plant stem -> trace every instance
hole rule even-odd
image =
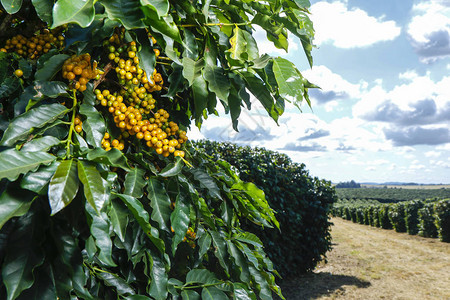
[[[77,99],[76,96],[76,89],[73,89],[73,99],[72,116],[71,123],[67,140],[66,149],[66,158],[68,158],[71,156],[70,153],[70,145],[72,142],[72,134],[74,129],[75,123],[74,125],[76,114]]]
[[[204,26],[242,26],[249,25],[252,23],[250,22],[244,22],[242,23],[210,23],[200,24]],[[200,26],[200,25],[192,24],[184,24],[182,25],[177,25],[180,27],[195,27]]]

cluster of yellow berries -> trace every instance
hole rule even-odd
[[[74,120],[74,124],[75,126],[74,128],[77,133],[81,133],[82,131],[82,122],[80,116],[76,116]]]
[[[94,61],[91,66],[91,58],[90,54],[86,53],[79,56],[75,55],[65,61],[62,68],[62,74],[63,78],[68,79],[71,83],[72,87],[81,92],[86,91],[86,84],[92,79],[96,78],[99,73],[97,69],[97,62]]]
[[[20,34],[17,35],[7,40],[5,46],[0,49],[1,52],[14,52],[21,56],[25,58],[36,59],[41,55],[48,52],[51,48],[61,48],[64,44],[64,37],[58,30],[50,31],[46,28],[43,32],[28,38]]]
[[[184,151],[180,150],[182,144],[186,142],[188,138],[185,131],[180,130],[176,123],[168,120],[170,116],[165,110],[161,109],[154,113],[154,117],[149,119],[143,119],[144,109],[131,106],[127,106],[124,102],[123,91],[111,94],[109,90],[102,90],[96,89],[95,93],[102,106],[108,107],[108,111],[114,116],[114,121],[117,127],[121,129],[123,138],[127,138],[131,135],[140,140],[145,140],[148,147],[154,148],[157,154],[161,154],[166,157],[173,153],[174,156],[184,157]]]
[[[154,91],[161,91],[163,84],[163,79],[160,73],[158,73],[155,68],[152,75],[148,77],[146,72],[139,67],[139,59],[136,53],[137,51],[136,42],[133,41],[126,45],[116,47],[112,45],[108,46],[109,53],[108,58],[112,61],[117,64],[115,71],[119,79],[119,83],[129,88],[132,87],[143,87],[150,93]],[[155,55],[159,56],[159,50],[154,48]]]
[[[189,243],[188,244],[191,248],[195,248],[196,244],[195,245],[196,234],[194,230],[190,227],[189,227],[187,231],[186,236],[184,237],[182,241],[185,242]],[[171,231],[174,232],[176,231],[171,226]]]
[[[107,151],[112,150],[110,149],[115,148],[121,151],[124,149],[124,143],[122,135],[120,135],[117,139],[113,139],[111,142],[111,137],[109,133],[107,132],[106,132],[101,142],[102,144],[102,148],[103,148]]]

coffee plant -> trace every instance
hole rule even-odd
[[[288,51],[288,33],[299,38],[310,65],[314,31],[308,16],[309,1],[259,1],[215,0],[211,1],[79,0],[1,0],[0,27],[0,299],[272,299],[272,292],[283,297],[275,281],[277,273],[265,252],[262,241],[254,234],[244,230],[241,224],[248,223],[278,230],[280,226],[262,191],[255,184],[242,181],[227,162],[214,160],[193,150],[186,133],[192,121],[199,128],[209,114],[217,114],[217,105],[222,105],[230,116],[236,130],[241,109],[250,109],[250,97],[256,98],[276,122],[283,111],[287,101],[299,106],[304,98],[309,105],[308,89],[313,87],[289,60],[260,53],[253,35],[256,25],[260,26],[274,46]]]
[[[333,216],[338,217],[355,222],[361,223],[360,215],[362,214],[364,220],[363,224],[386,229],[394,229],[398,232],[407,232],[408,234],[434,238],[438,236],[441,241],[446,242],[450,242],[450,200],[436,197],[431,199],[421,200],[402,201],[395,203],[385,203],[370,199],[358,199],[354,198],[346,199],[340,199],[336,202],[331,210]]]
[[[205,140],[200,140],[194,144],[216,160],[224,159],[238,170],[241,178],[252,182],[264,191],[270,205],[274,210],[281,229],[263,229],[252,222],[242,221],[243,227],[261,238],[267,253],[277,270],[284,278],[297,275],[314,269],[319,262],[325,259],[326,252],[331,249],[331,241],[329,213],[336,198],[335,191],[330,182],[311,176],[304,164],[294,163],[287,155],[261,148],[242,147],[231,143],[222,143]]]

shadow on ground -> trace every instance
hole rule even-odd
[[[353,276],[334,274],[327,272],[321,272],[315,273],[308,274],[291,279],[287,279],[283,282],[281,284],[282,293],[287,300],[303,300],[316,299],[322,296],[334,295],[339,294],[339,291],[344,292],[343,286],[355,286],[358,288],[366,288],[370,286],[370,282],[362,280]]]

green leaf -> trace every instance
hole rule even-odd
[[[31,152],[46,151],[47,151],[52,147],[61,143],[61,142],[62,141],[55,137],[51,136],[45,136],[40,138],[36,138],[25,144],[22,146],[21,151]]]
[[[181,292],[182,300],[199,300],[201,299],[199,294],[196,292],[192,290],[184,290]]]
[[[7,188],[0,196],[0,230],[6,222],[10,219],[14,217],[18,217],[23,215],[27,213],[34,199],[33,200],[34,195],[30,192],[26,191]]]
[[[57,299],[57,293],[55,285],[55,277],[51,267],[49,264],[40,267],[35,270],[33,274],[35,279],[32,288],[26,290],[21,293],[20,296],[21,299]]]
[[[202,300],[228,300],[229,298],[224,292],[213,286],[211,287],[204,287],[202,290]]]
[[[178,64],[174,62],[173,64],[172,62],[172,69],[173,67],[172,73],[168,76],[169,88],[167,94],[164,95],[164,97],[168,97],[173,98],[179,92],[183,91],[184,87],[183,82],[184,82],[184,78],[182,73],[183,67]]]
[[[53,21],[52,28],[55,28],[61,25],[69,23],[75,23],[82,27],[86,27],[90,25],[94,19],[95,15],[94,0],[58,0],[53,7]]]
[[[17,13],[20,9],[22,5],[22,0],[1,0],[1,4],[8,14],[13,14]]]
[[[111,204],[109,207],[108,214],[110,218],[112,226],[114,231],[122,242],[126,241],[125,240],[125,235],[128,222],[128,213],[127,209],[122,202],[120,202],[115,198],[111,200]]]
[[[184,40],[185,48],[183,52],[183,57],[188,57],[194,60],[198,58],[199,54],[198,53],[198,46],[195,34],[188,30],[184,30]],[[208,45],[207,46],[209,49]]]
[[[1,273],[7,293],[6,300],[11,300],[15,299],[25,290],[31,287],[35,280],[33,273],[36,267],[40,266],[44,260],[44,256],[41,250],[36,243],[37,235],[43,233],[38,229],[44,227],[37,222],[35,214],[32,213],[20,218],[16,224],[15,229],[10,235],[6,252],[3,262]]]
[[[140,30],[136,30],[137,39],[140,46],[138,50],[137,54],[141,68],[146,72],[147,78],[149,82],[153,82],[152,76],[156,62],[156,58],[155,53],[149,39],[147,32],[143,29],[138,29]]]
[[[265,300],[273,300],[272,293],[268,284],[264,277],[262,276],[262,272],[258,270],[252,266],[249,266],[249,269],[252,276],[255,280],[256,282],[259,286],[259,295],[260,299]]]
[[[277,122],[279,116],[274,107],[274,99],[271,94],[268,88],[261,79],[258,78],[253,74],[249,72],[245,71],[243,72],[239,72],[243,77],[246,83],[246,86],[251,93],[257,98],[264,107],[271,117]]]
[[[238,119],[240,115],[241,111],[241,106],[242,98],[238,94],[234,87],[233,87],[229,96],[228,101],[228,105],[230,110],[230,114],[232,121],[233,129],[238,132]]]
[[[112,245],[111,236],[109,232],[110,224],[108,216],[103,212],[96,212],[91,204],[86,201],[85,208],[90,218],[88,220],[90,227],[90,233],[94,238],[96,247],[98,248],[99,252],[98,256],[97,256],[101,263],[107,266],[113,267],[117,266],[112,257]]]
[[[189,84],[189,86],[193,85],[195,79],[201,76],[201,73],[205,63],[204,59],[202,58],[197,61],[195,61],[192,59],[188,57],[184,57],[182,60],[183,65],[183,69],[182,73],[184,77],[188,80]]]
[[[190,218],[189,216],[190,212],[189,202],[187,200],[186,196],[181,192],[177,195],[177,199],[175,204],[175,208],[170,217],[171,225],[175,232],[175,236],[172,242],[172,252],[174,256],[177,249],[178,244],[182,241],[185,236],[189,226]]]
[[[145,179],[144,180],[145,170],[144,170],[140,168],[136,167],[131,169],[130,170],[126,175],[125,177],[124,188],[124,194],[127,195],[131,196],[138,199],[142,197],[143,195],[143,190],[145,186],[147,183]]]
[[[217,284],[221,282],[216,276],[214,273],[206,269],[192,269],[187,273],[186,278],[186,284],[200,283],[205,284],[211,285],[213,284]]]
[[[196,125],[200,128],[201,123],[201,119],[203,115],[203,111],[207,108],[208,104],[208,95],[209,95],[206,82],[202,76],[198,76],[194,81],[192,85],[192,88],[195,108],[194,112],[195,112]]]
[[[105,285],[108,286],[113,287],[117,292],[117,294],[122,296],[124,295],[131,294],[131,295],[135,294],[135,292],[131,286],[122,278],[115,274],[111,273],[104,271],[106,272],[100,272],[96,273],[97,277],[104,281]]]
[[[223,73],[223,69],[216,66],[207,65],[203,70],[203,75],[205,79],[208,83],[208,89],[216,94],[217,97],[227,103],[228,101],[228,97],[230,89],[230,82],[227,76]]]
[[[260,57],[254,60],[253,59],[253,64],[251,67],[254,69],[261,69],[265,68],[269,61],[273,60],[273,58],[269,55],[265,54]]]
[[[247,286],[241,283],[237,282],[235,282],[234,284],[233,282],[234,298],[234,299],[245,300],[256,300],[256,297],[252,291],[247,288]]]
[[[99,213],[103,206],[108,196],[106,192],[106,188],[103,184],[103,181],[99,172],[93,164],[86,162],[82,161],[78,161],[78,176],[83,185],[84,189],[84,194],[86,198],[90,205],[94,208],[97,213]]]
[[[250,282],[250,275],[248,267],[248,262],[239,248],[230,241],[227,240],[228,252],[233,259],[235,263],[238,267],[240,272],[240,278],[242,282]]]
[[[51,0],[32,0],[32,3],[36,11],[36,12],[42,21],[46,22],[47,24],[51,25],[52,21],[52,10],[54,2]]]
[[[71,203],[71,202],[75,197],[78,191],[79,186],[79,182],[77,174],[77,167],[76,162],[72,159],[62,161],[58,167],[51,180],[49,185],[48,192],[49,202],[51,210],[51,215],[55,214]]]
[[[41,195],[47,194],[48,185],[51,179],[60,163],[60,162],[56,161],[52,161],[54,162],[48,166],[43,165],[39,167],[36,172],[30,172],[25,175],[22,179],[20,183],[21,188],[29,190]]]
[[[221,192],[219,188],[214,180],[205,170],[198,168],[196,169],[190,170],[194,177],[199,183],[200,187],[206,189],[209,195],[214,198],[221,199]]]
[[[10,95],[16,91],[20,86],[20,82],[18,78],[15,76],[10,76],[3,81],[0,87],[0,98],[6,97]]]
[[[6,151],[0,152],[0,179],[6,178],[11,181],[16,180],[19,175],[32,171],[36,170],[40,165],[44,164],[48,164],[54,161],[56,157],[47,153],[43,152],[21,152],[14,149],[11,149]]]
[[[124,170],[130,170],[127,159],[124,154],[120,150],[113,148],[111,150],[107,151],[102,148],[95,148],[87,152],[86,158],[91,161],[114,167],[118,167]],[[87,121],[83,122],[83,127],[86,122]]]
[[[146,17],[145,21],[146,25],[150,26],[155,31],[159,32],[168,37],[182,44],[183,44],[179,31],[177,26],[173,20],[172,16],[169,14],[165,16],[159,17],[156,9],[152,6],[146,6],[140,7],[144,13]]]
[[[161,229],[170,232],[167,226],[169,221],[171,212],[170,205],[170,201],[169,197],[166,192],[164,185],[158,180],[154,178],[149,178],[147,188],[148,194],[148,198],[150,201],[150,205],[152,208],[151,218],[159,224]]]
[[[123,299],[128,300],[150,300],[152,299],[146,296],[140,295],[131,295],[126,297]]]
[[[167,15],[169,11],[169,2],[166,0],[141,0],[140,3],[144,6],[149,6],[156,10],[158,17],[162,17]]]
[[[165,246],[163,241],[159,238],[157,229],[152,227],[149,222],[149,215],[143,206],[141,202],[133,197],[127,195],[121,194],[114,194],[121,199],[132,213],[135,218],[145,233],[150,239],[155,246],[162,252],[160,253],[165,253]]]
[[[67,59],[71,57],[70,56],[65,54],[57,54],[52,56],[43,64],[42,68],[40,68],[36,71],[35,76],[35,80],[40,81],[49,81],[61,70],[62,66]]]
[[[220,264],[227,274],[230,272],[228,262],[229,264],[226,241],[225,240],[221,233],[217,232],[218,231],[209,230],[209,232],[212,238],[215,250],[214,253],[215,255],[218,259]]]
[[[168,291],[167,287],[168,281],[168,275],[166,272],[165,266],[162,260],[157,256],[153,256],[153,264],[151,272],[151,279],[149,295],[157,300],[163,300],[167,299]]]
[[[102,0],[101,3],[104,6],[109,19],[114,20],[120,21],[124,26],[127,29],[143,28],[145,24],[141,21],[144,17],[139,0]]]
[[[1,141],[0,140],[0,145],[5,146],[12,146],[18,141],[23,139],[33,132],[33,128],[41,128],[47,124],[51,123],[62,116],[69,111],[65,106],[56,103],[56,104],[43,105],[39,107],[33,109],[15,118],[10,124],[4,134]]]
[[[210,249],[212,240],[210,234],[207,232],[206,232],[199,238],[198,242],[199,250],[199,257],[202,258],[204,254],[206,254],[209,249]]]
[[[165,177],[170,177],[178,175],[181,171],[184,164],[181,158],[180,157],[176,157],[175,162],[168,164],[158,175],[158,176]]]
[[[247,56],[246,41],[244,35],[243,30],[236,26],[233,31],[234,33],[232,37],[231,37],[229,41],[231,45],[231,48],[227,51],[229,52],[232,59],[237,60],[247,60],[248,54]]]
[[[273,62],[273,69],[276,80],[278,84],[280,96],[292,103],[299,102],[302,100],[304,90],[303,85],[302,76],[293,63],[281,57],[276,57]]]
[[[105,122],[101,114],[97,111],[95,107],[83,103],[80,107],[79,113],[85,117],[85,121],[83,123],[83,130],[86,134],[86,139],[88,143],[92,146],[96,147],[101,148],[101,142],[103,138],[106,129]]]
[[[248,232],[241,232],[236,234],[232,237],[234,238],[242,242],[243,242],[254,245],[256,247],[262,248],[263,247],[263,243],[261,241],[255,234]]]

